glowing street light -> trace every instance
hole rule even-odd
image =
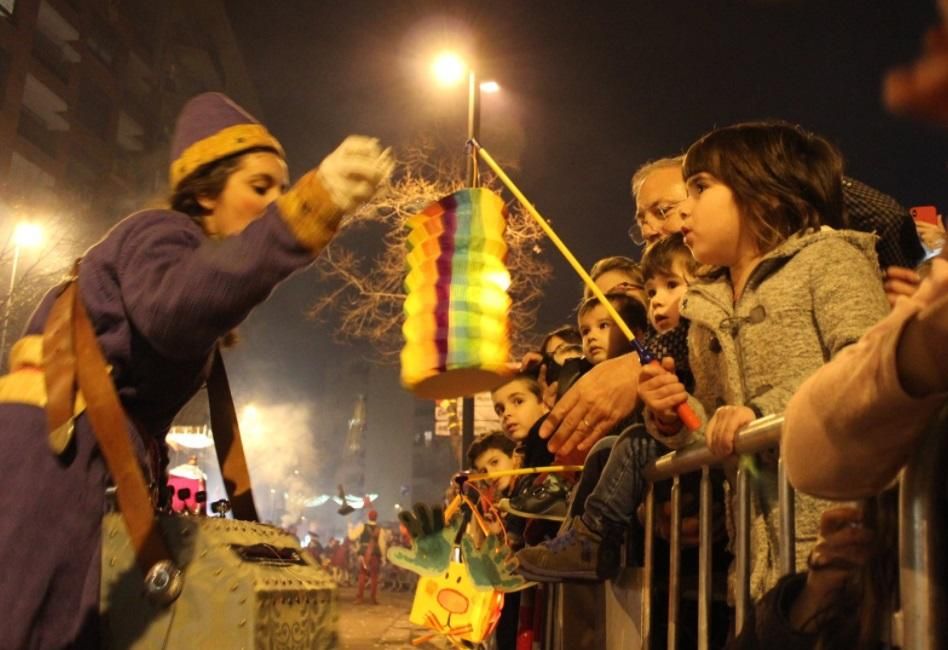
[[[42,244],[43,238],[43,229],[37,224],[25,221],[17,224],[14,229],[12,236],[12,241],[14,245],[14,254],[8,292],[5,303],[2,331],[0,335],[0,354],[6,354],[6,344],[13,297],[15,289],[18,265],[21,248],[35,248]]]
[[[435,58],[432,64],[432,69],[438,83],[448,86],[457,85],[463,78],[466,70],[468,77],[468,112],[467,137],[468,141],[479,140],[480,114],[480,92],[493,93],[499,92],[501,86],[495,81],[487,81],[479,83],[476,72],[472,66],[467,65],[463,58],[451,51],[442,51]],[[478,182],[476,154],[472,148],[467,163],[467,183],[469,187],[476,187]]]
[[[432,65],[432,69],[436,79],[441,85],[452,86],[460,83],[464,76],[467,66],[461,57],[452,52],[442,52],[436,56]]]
[[[41,244],[43,239],[43,231],[42,227],[35,223],[29,222],[21,222],[16,225],[13,235],[13,241],[16,246],[31,247],[35,248]]]

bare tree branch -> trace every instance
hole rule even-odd
[[[394,181],[388,190],[344,221],[339,233],[315,263],[325,291],[309,309],[310,316],[332,322],[338,340],[369,342],[380,361],[395,363],[403,343],[402,330],[408,230],[407,219],[431,203],[463,187],[459,165],[443,163],[434,153],[434,145],[423,144],[406,151]],[[540,243],[543,233],[539,225],[518,204],[510,203],[508,209],[506,240],[508,245],[507,264],[512,281],[509,291],[513,304],[508,315],[512,340],[513,354],[517,357],[526,349],[550,267],[543,258]],[[358,237],[362,248],[367,234],[380,232],[380,252],[369,260],[350,247],[350,237]],[[496,186],[495,178],[482,176],[482,186]]]

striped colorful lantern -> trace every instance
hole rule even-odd
[[[433,203],[410,219],[408,242],[404,335],[405,345],[401,354],[402,384],[421,398],[437,399],[469,395],[495,387],[508,372],[509,343],[508,314],[511,304],[509,294],[510,276],[505,264],[507,248],[504,238],[507,214],[503,200],[495,193],[484,188],[463,189]]]

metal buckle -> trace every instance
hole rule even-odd
[[[167,606],[179,597],[183,588],[183,576],[181,570],[169,560],[162,560],[153,565],[146,574],[144,582],[146,598],[158,606]]]

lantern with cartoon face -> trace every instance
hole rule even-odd
[[[436,577],[422,577],[418,583],[409,619],[414,624],[427,627],[450,638],[478,643],[483,641],[491,635],[499,619],[504,600],[504,594],[490,587],[478,587],[472,579],[465,564],[458,559],[452,558],[443,574]]]

